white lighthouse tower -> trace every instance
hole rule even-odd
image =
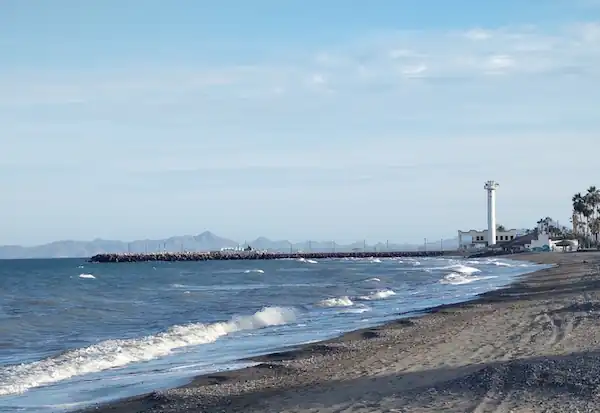
[[[498,188],[499,184],[491,180],[486,182],[484,188],[487,192],[487,197],[488,203],[487,207],[488,219],[488,247],[496,244],[496,214],[495,201],[496,189]]]

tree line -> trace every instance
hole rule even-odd
[[[588,247],[592,245],[598,245],[598,236],[600,233],[600,190],[595,186],[590,186],[584,194],[580,193],[574,194],[572,198],[573,214],[573,224],[575,235],[584,246]]]

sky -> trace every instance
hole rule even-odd
[[[600,126],[600,0],[370,0],[287,0],[181,0],[169,2],[154,0],[54,1],[2,0],[0,12],[0,244],[34,245],[62,239],[90,240],[96,238],[128,240],[200,233],[206,230],[238,241],[262,236],[293,240],[318,239],[419,242],[456,236],[456,230],[486,227],[486,179],[498,181],[497,221],[509,228],[533,227],[540,217],[550,216],[568,225],[572,195],[600,182],[598,159]]]

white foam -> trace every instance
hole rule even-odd
[[[382,261],[380,259],[376,258],[373,258],[369,260],[372,263],[381,263]]]
[[[366,296],[362,296],[358,297],[359,300],[366,301],[381,300],[396,295],[396,293],[392,290],[381,290],[373,292]]]
[[[510,264],[505,262],[494,260],[496,259],[492,259],[485,262],[488,264],[505,267],[512,267],[514,266]]]
[[[463,265],[462,264],[458,264],[450,267],[453,271],[460,274],[469,275],[480,272],[482,271],[476,268]]]
[[[350,308],[342,310],[341,312],[345,313],[356,314],[360,314],[371,311],[371,308],[367,307],[361,307],[357,308]]]
[[[248,269],[250,270],[245,270],[244,273],[262,273],[260,274],[264,273],[264,270],[260,269]]]
[[[343,296],[341,297],[336,297],[325,299],[319,302],[318,305],[322,307],[348,307],[353,305],[354,304],[351,299],[347,296]]]
[[[379,278],[375,277],[371,278],[369,278],[363,281],[366,282],[380,282],[381,280]]]
[[[311,259],[300,258],[296,261],[300,262],[313,264],[317,264],[318,262],[318,261]]]
[[[86,347],[68,351],[59,355],[30,363],[0,367],[0,396],[25,392],[29,389],[50,384],[76,376],[124,366],[132,363],[146,361],[165,356],[179,348],[213,342],[225,335],[240,331],[258,329],[270,326],[287,324],[296,320],[296,313],[294,309],[278,307],[266,307],[250,316],[238,316],[229,321],[210,324],[195,323],[184,325],[176,325],[161,333],[136,339],[110,340]]]
[[[192,291],[229,291],[248,290],[265,289],[271,287],[267,284],[233,284],[211,285],[197,285],[175,284],[171,284],[170,287],[178,289],[184,289]]]
[[[95,279],[96,277],[94,275],[86,273],[83,273],[79,275],[79,278],[86,279]]]
[[[475,276],[467,274],[455,273],[450,273],[443,277],[440,281],[441,284],[458,285],[468,284],[477,281],[488,279],[495,278],[494,276]]]

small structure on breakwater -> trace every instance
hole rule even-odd
[[[88,262],[103,263],[134,262],[163,261],[201,261],[224,260],[263,260],[286,259],[326,259],[331,258],[335,259],[352,258],[385,258],[408,257],[424,257],[455,256],[460,254],[456,251],[410,251],[406,252],[394,251],[366,252],[368,251],[352,252],[306,252],[278,253],[251,250],[247,251],[226,251],[204,252],[183,252],[179,253],[173,252],[143,253],[112,253],[98,254],[90,258]]]

